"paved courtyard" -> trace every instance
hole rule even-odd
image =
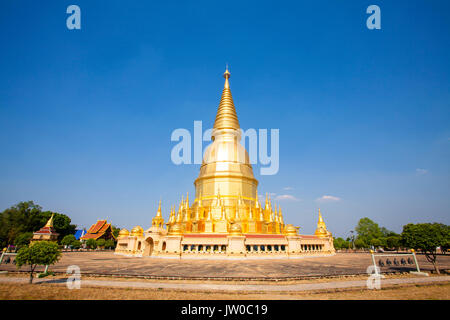
[[[269,279],[295,279],[319,276],[327,276],[365,274],[367,268],[372,262],[371,255],[364,253],[339,253],[333,256],[323,257],[311,257],[299,259],[265,260],[181,260],[170,259],[126,257],[115,255],[111,252],[68,252],[63,254],[60,261],[49,269],[58,272],[65,272],[69,265],[79,265],[82,274],[99,274],[137,276],[143,276],[153,278],[165,278],[169,277],[189,279],[204,278],[213,278],[220,279],[233,278],[256,279],[260,280]],[[382,272],[409,271],[414,269],[413,264],[405,267],[393,265],[389,267],[382,267]],[[434,269],[423,255],[417,255],[421,271],[430,271]],[[441,269],[450,270],[450,256],[438,256],[438,263]],[[0,264],[0,271],[17,271],[15,264]],[[26,271],[28,267],[22,267],[21,270]]]

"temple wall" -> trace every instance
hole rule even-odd
[[[285,236],[277,238],[263,237],[247,237],[244,235],[231,235],[219,237],[203,235],[198,237],[177,235],[156,237],[157,235],[147,236],[145,237],[128,237],[120,238],[117,245],[115,253],[130,256],[144,257],[146,256],[163,257],[194,258],[224,258],[231,257],[276,258],[283,258],[331,254],[335,253],[332,243],[332,239],[328,238],[303,238],[299,235],[295,236]],[[149,245],[155,246],[150,251]],[[152,237],[152,241],[148,240]]]

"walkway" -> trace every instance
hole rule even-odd
[[[243,284],[207,284],[185,283],[164,283],[129,281],[105,280],[82,280],[81,286],[92,286],[124,288],[147,289],[161,289],[207,291],[213,291],[268,292],[293,292],[338,289],[366,287],[366,280],[341,281],[310,283],[294,284],[286,285],[252,284],[245,285]],[[434,277],[401,278],[397,279],[381,279],[381,288],[394,285],[434,283],[450,281],[450,276],[438,276]],[[29,278],[7,277],[0,277],[0,283],[27,283]],[[34,284],[43,283],[65,285],[66,279],[61,279],[52,280],[50,279],[35,279]]]

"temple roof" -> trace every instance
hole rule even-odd
[[[93,239],[97,239],[101,237],[106,233],[109,231],[109,232],[114,239],[115,239],[115,237],[112,232],[111,224],[106,222],[108,221],[106,220],[98,220],[97,222],[90,227],[86,234],[80,237],[81,240]]]

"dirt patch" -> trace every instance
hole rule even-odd
[[[98,300],[102,299],[113,300],[184,300],[188,299],[197,300],[239,300],[243,299],[254,300],[264,299],[273,300],[280,299],[284,300],[297,299],[354,299],[375,300],[379,299],[412,300],[438,299],[446,300],[450,300],[450,283],[426,285],[405,285],[377,290],[360,289],[344,290],[335,290],[324,292],[276,293],[252,293],[242,292],[238,294],[233,293],[215,292],[197,292],[176,290],[154,289],[110,288],[107,290],[97,287],[83,287],[78,290],[69,290],[65,286],[48,284],[10,284],[0,283],[0,299],[5,300],[10,300],[14,299],[21,300]]]

